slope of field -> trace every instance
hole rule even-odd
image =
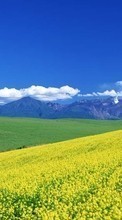
[[[122,141],[122,130],[99,135],[76,139],[59,143],[51,144],[41,147],[37,147],[0,153],[0,179],[1,177],[0,186],[0,219],[2,220],[6,219],[41,220],[73,220],[71,219],[79,220],[120,220],[122,216],[121,189],[121,178],[120,171],[121,173]]]
[[[122,121],[110,121],[88,120],[77,119],[47,120],[38,119],[14,118],[0,118],[0,151],[4,151],[14,149],[22,148],[28,146],[32,146],[44,144],[57,142],[75,138],[91,135],[102,133],[110,131],[118,130],[122,129]]]

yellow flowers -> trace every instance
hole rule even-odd
[[[24,220],[69,220],[112,220],[120,220],[122,216],[121,188],[122,190],[121,179],[122,131],[118,131],[90,137],[76,139],[60,143],[50,144],[44,146],[2,153],[0,153],[0,219],[15,220],[23,219]]]

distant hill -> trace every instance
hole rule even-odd
[[[50,114],[51,116],[56,110],[61,108],[59,104],[48,103],[39,101],[29,97],[26,97],[21,99],[7,104],[0,107],[0,116],[20,117],[29,117],[44,118],[48,118]]]
[[[109,98],[107,99],[96,99],[86,100],[82,100],[78,102],[75,102],[71,104],[66,106],[62,109],[54,114],[57,119],[58,117],[63,118],[63,117],[70,118],[78,118],[97,119],[122,119],[122,100],[118,100],[120,101],[116,104],[113,98]]]
[[[122,130],[122,120],[100,120],[78,119],[57,119],[49,120],[51,119],[29,118],[18,118],[4,117],[0,117],[0,152],[3,151],[28,147],[32,146],[58,142],[66,140],[75,139],[73,138],[83,137],[91,135],[94,135],[111,131],[120,130]]]
[[[98,119],[122,119],[122,100],[120,100],[117,104],[114,100],[114,98],[102,99],[92,99],[88,100],[86,99],[72,103],[73,104],[64,105],[48,102],[42,102],[29,97],[26,97],[21,99],[2,106],[0,106],[0,116],[21,117],[26,117],[47,118],[77,118]]]

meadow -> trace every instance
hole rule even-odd
[[[31,146],[39,145],[57,142],[76,138],[81,137],[98,134],[106,132],[111,131],[122,129],[122,121],[106,121],[92,120],[72,119],[50,120],[43,119],[39,119],[15,118],[0,118],[0,151],[4,151],[9,150],[23,148]]]
[[[122,130],[103,134],[80,138],[72,140],[35,147],[24,149],[0,153],[0,179],[1,177],[0,186],[0,220],[6,220],[68,220],[121,220],[122,214],[122,200],[121,202],[122,194],[121,162],[122,156]]]

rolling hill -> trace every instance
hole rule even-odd
[[[91,220],[102,219],[108,220],[115,219],[120,220],[122,215],[121,196],[121,170],[122,148],[122,130],[109,133],[66,141],[65,142],[46,145],[40,148],[39,146],[27,149],[19,150],[8,152],[0,153],[0,165],[1,163],[0,175],[1,179],[0,184],[0,220],[9,219],[29,219],[33,220],[38,219],[44,220],[60,219],[64,220],[71,219],[80,220],[93,219]]]
[[[120,120],[115,120],[113,121],[109,120],[103,121],[105,120],[100,120],[66,119],[55,119],[51,120],[47,119],[15,118],[0,118],[0,151],[4,151],[13,149],[17,149],[31,146],[57,142],[75,138],[91,135],[122,129],[122,121]]]

